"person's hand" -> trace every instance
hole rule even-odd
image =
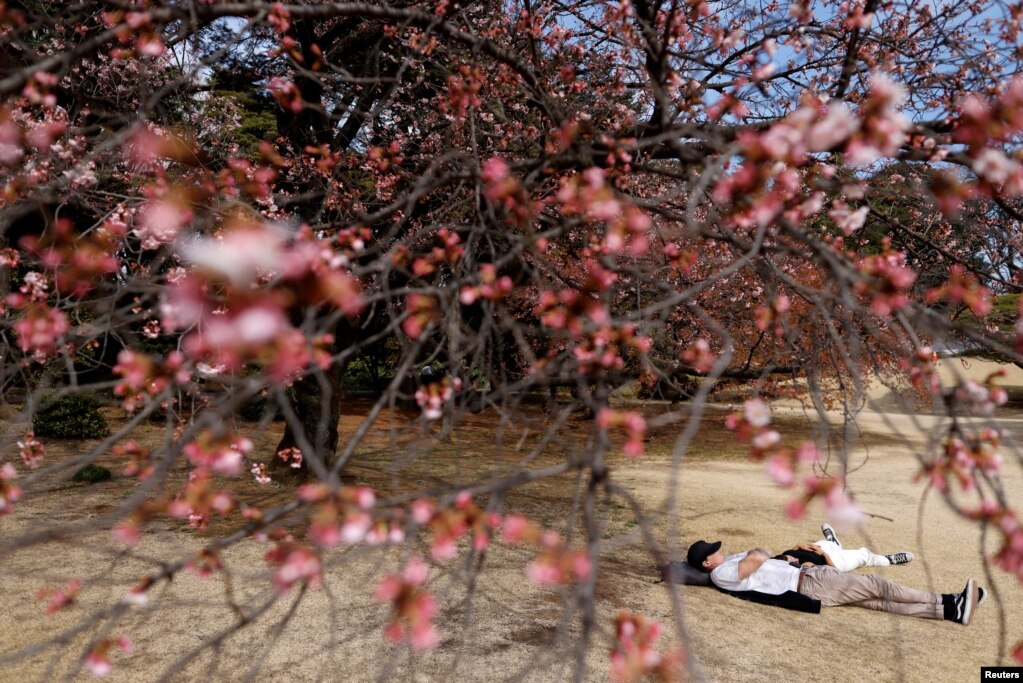
[[[798,563],[798,559],[797,558],[790,555],[786,555],[784,556],[786,560],[786,561],[790,563],[791,564]]]
[[[796,547],[799,549],[813,552],[819,554],[824,554],[823,550],[817,544],[811,543],[805,543]]]

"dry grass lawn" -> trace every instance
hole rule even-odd
[[[0,681],[88,679],[77,667],[89,639],[129,634],[137,646],[132,654],[113,653],[113,681],[154,681],[170,670],[177,681],[401,681],[495,680],[562,681],[570,678],[578,618],[568,592],[533,587],[522,577],[530,552],[498,543],[487,553],[478,578],[459,560],[431,572],[431,586],[441,601],[441,647],[425,655],[385,645],[381,633],[387,610],[372,598],[373,586],[407,557],[408,550],[333,549],[327,553],[324,590],[290,593],[275,602],[262,556],[268,546],[250,538],[225,553],[226,570],[204,580],[188,572],[160,587],[147,607],[121,608],[118,621],[101,620],[80,632],[69,631],[87,615],[115,604],[139,578],[167,561],[193,553],[210,537],[233,528],[225,522],[199,533],[172,519],[151,522],[142,543],[129,553],[105,531],[74,532],[0,558],[3,608],[0,612],[0,657],[66,633],[64,641],[16,662],[0,663]],[[871,519],[864,531],[844,535],[846,545],[868,545],[881,552],[911,550],[918,561],[877,571],[909,585],[944,592],[959,590],[971,575],[994,593],[970,627],[896,616],[854,608],[830,608],[815,616],[742,602],[706,588],[676,589],[694,678],[709,681],[775,681],[796,678],[826,681],[973,681],[1023,634],[1023,587],[1015,578],[985,567],[982,557],[997,550],[993,537],[985,542],[976,527],[950,513],[943,501],[914,480],[921,440],[910,431],[910,416],[893,413],[881,387],[874,410],[863,413],[850,482]],[[613,455],[614,476],[654,514],[654,537],[678,550],[697,538],[721,539],[731,552],[762,544],[776,550],[819,537],[819,506],[802,521],[790,521],[782,510],[791,493],[776,488],[722,427],[724,410],[711,410],[672,487],[672,445],[677,431],[655,432],[644,457],[635,461]],[[555,462],[585,440],[585,424],[577,419],[564,440],[532,453],[540,433],[519,423],[498,429],[491,415],[474,416],[437,447],[428,450],[410,415],[396,415],[370,438],[347,473],[351,480],[371,484],[385,494],[469,482],[489,473],[509,472],[526,458],[532,468]],[[658,583],[631,511],[617,500],[603,504],[606,543],[597,592],[599,628],[587,657],[587,681],[609,680],[608,653],[615,615],[625,609],[673,623],[671,587]],[[135,484],[117,475],[113,481],[94,485],[63,484],[21,502],[14,515],[0,518],[0,538],[103,517]],[[579,484],[573,475],[528,484],[506,504],[566,533],[576,528],[568,519]],[[77,605],[49,618],[34,591],[61,584],[73,576],[85,583]],[[288,499],[288,489],[245,482],[232,484],[238,498],[263,506]],[[807,436],[812,422],[794,403],[778,406],[780,430],[794,440]],[[1023,507],[1023,477],[1017,456],[1009,455],[1005,484],[1011,503]],[[1023,442],[1023,411],[1009,406],[1001,415],[1015,443]],[[255,438],[259,452],[270,453],[279,433],[279,423]],[[351,434],[363,409],[353,403],[342,422],[343,433]],[[51,445],[51,458],[69,457],[88,444]],[[676,495],[681,514],[667,520],[664,501]],[[156,424],[139,429],[139,440],[162,438]],[[1023,373],[1016,371],[1004,382],[1023,391]],[[174,664],[199,648],[203,653],[177,671]],[[241,613],[252,621],[244,630],[232,631]],[[988,367],[975,362],[969,372],[983,375]]]

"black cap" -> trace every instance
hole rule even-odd
[[[706,571],[703,565],[704,561],[719,550],[722,544],[720,541],[716,542],[708,542],[703,540],[699,540],[691,545],[687,553],[687,561],[689,565],[702,571]]]

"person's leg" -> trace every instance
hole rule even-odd
[[[906,603],[892,602],[880,599],[873,599],[849,604],[853,606],[908,616],[933,619],[944,619],[944,608],[942,604],[917,603]]]
[[[890,562],[885,556],[874,553],[865,547],[855,548],[844,548],[838,544],[824,539],[815,542],[831,561],[832,566],[842,572],[850,572],[863,567],[882,567],[889,566]]]
[[[831,567],[815,567],[808,570],[803,578],[803,593],[821,601],[824,606],[832,606],[854,604],[870,600],[878,600],[888,603],[896,603],[926,605],[934,605],[939,611],[942,604],[942,595],[905,586],[878,575],[868,574],[848,574]]]
[[[822,606],[856,605],[898,614],[928,618],[952,620],[962,624],[970,624],[975,609],[982,600],[980,589],[971,578],[962,592],[944,595],[923,591],[899,584],[877,575],[843,573],[832,567],[812,567],[803,574],[800,590],[802,594],[821,601]]]

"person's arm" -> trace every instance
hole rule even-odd
[[[740,581],[744,580],[761,567],[766,560],[770,558],[770,552],[763,548],[757,548],[748,552],[746,556],[738,563],[738,577]]]

